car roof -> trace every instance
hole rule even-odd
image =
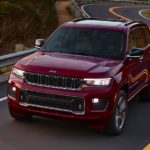
[[[80,19],[76,19],[72,21],[66,23],[65,26],[78,27],[90,27],[103,28],[115,30],[117,29],[118,30],[127,30],[135,26],[146,25],[146,24],[140,21],[130,21],[114,20],[102,20],[98,18],[78,18]]]

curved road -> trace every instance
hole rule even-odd
[[[129,19],[134,20],[140,20],[146,23],[150,26],[150,19],[147,19],[139,15],[139,11],[145,9],[150,9],[150,6],[127,6],[121,5],[123,6],[113,5],[109,5],[107,2],[106,4],[100,5],[92,4],[94,5],[87,5],[83,6],[83,8],[87,13],[88,14],[93,17],[98,17],[104,19],[118,19],[118,16],[113,15],[109,10],[110,8],[114,8],[113,11],[114,12],[117,14]]]
[[[11,118],[8,112],[7,101],[1,98],[6,96],[7,87],[6,83],[2,83],[4,84],[0,84],[0,150],[42,150],[40,149],[49,150],[142,150],[150,141],[150,121],[149,117],[150,111],[150,103],[141,103],[137,98],[129,104],[129,110],[126,124],[125,128],[123,132],[120,136],[109,136],[98,131],[93,129],[88,129],[76,123],[72,123],[64,121],[53,120],[45,118],[38,117],[34,117],[32,121],[26,122],[18,122]],[[105,4],[103,5],[93,5],[85,6],[84,8],[90,16],[110,19],[117,19],[117,17],[111,14],[108,10],[112,5]],[[115,12],[120,14],[123,16],[133,20],[142,20],[146,22],[150,25],[150,22],[141,17],[137,13],[141,7],[139,8],[134,8],[134,10],[131,8],[120,8],[114,9]]]
[[[32,121],[20,122],[16,121],[9,115],[7,105],[7,101],[0,102],[0,150],[42,150],[40,149],[49,150],[141,150],[149,143],[150,139],[150,121],[149,117],[150,103],[141,103],[137,98],[130,102],[129,107],[128,115],[125,128],[121,135],[117,136],[110,136],[97,130],[85,128],[84,126],[74,122],[61,121],[38,117],[34,117]],[[0,89],[3,89],[3,96],[6,96],[6,82],[0,86]]]
[[[131,6],[133,7],[124,7],[115,9],[115,12],[132,20],[140,20],[146,23],[150,26],[150,19],[147,19],[139,15],[140,10],[146,9],[150,8],[150,6],[148,7],[149,6],[145,7],[140,7],[134,6],[136,7]]]

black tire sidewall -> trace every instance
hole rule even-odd
[[[118,105],[119,98],[123,96],[125,98],[126,102],[126,114],[125,119],[126,121],[127,111],[127,96],[125,91],[124,90],[120,90],[117,95],[115,102],[114,110],[110,121],[107,129],[109,133],[113,135],[117,135],[121,133],[124,127],[125,122],[125,120],[123,125],[121,129],[120,127],[120,129],[116,127],[116,120],[115,119],[116,115],[117,103]]]

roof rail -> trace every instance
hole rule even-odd
[[[110,21],[117,21],[122,22],[126,22],[126,20],[120,18],[116,19],[112,18],[113,19],[109,18],[105,20]]]
[[[144,22],[137,20],[133,20],[135,21],[132,21],[125,23],[125,26],[127,26],[134,23],[144,23]]]
[[[84,17],[82,18],[78,18],[73,20],[73,22],[76,22],[84,20],[94,20],[107,21],[114,21],[127,22],[125,20],[118,18],[119,19],[115,19],[111,18],[113,19],[109,18],[107,19],[95,17]]]
[[[94,17],[84,17],[82,18],[78,18],[73,20],[73,22],[76,22],[84,20],[102,20],[100,18]]]

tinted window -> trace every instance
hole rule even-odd
[[[76,28],[65,27],[58,29],[48,40],[43,48],[47,51],[59,52],[64,53],[81,55],[92,56],[106,58],[122,59],[124,57],[123,44],[123,40],[124,36],[122,32],[118,32],[105,30],[96,29]]]
[[[128,46],[128,50],[133,49],[131,48],[137,47],[137,46],[136,42],[137,44],[136,37],[135,30],[132,30],[129,35]]]
[[[147,40],[145,34],[145,28],[144,27],[142,28],[137,28],[131,31],[130,30],[129,37],[128,48],[129,50],[133,48],[143,48],[147,46]]]
[[[144,29],[145,33],[145,34],[147,45],[150,44],[150,32],[148,28],[146,28]]]

